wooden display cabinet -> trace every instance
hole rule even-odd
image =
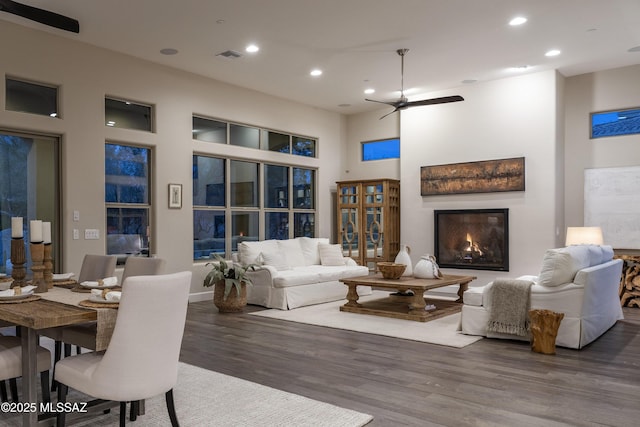
[[[338,242],[341,246],[344,255],[353,258],[358,264],[367,266],[370,270],[375,271],[377,262],[394,260],[400,248],[400,180],[388,179],[376,179],[374,180],[342,181],[337,182],[337,214]]]

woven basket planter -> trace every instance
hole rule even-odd
[[[242,312],[247,303],[247,294],[246,283],[242,281],[240,296],[238,296],[236,287],[232,285],[231,290],[226,299],[224,299],[225,282],[223,280],[217,282],[214,286],[214,298],[213,300],[214,304],[218,309],[220,313],[233,313]]]

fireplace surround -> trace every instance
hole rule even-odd
[[[494,209],[438,210],[434,210],[434,249],[439,267],[452,268],[502,271],[509,271],[509,249],[508,208]]]

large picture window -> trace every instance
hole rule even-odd
[[[118,263],[122,265],[128,256],[149,256],[150,196],[151,181],[150,166],[151,152],[148,148],[126,145],[107,143],[105,147],[105,198],[107,218],[107,255],[118,255]]]
[[[209,259],[217,255],[229,257],[231,252],[235,252],[242,241],[255,241],[265,239],[287,239],[300,236],[315,237],[315,170],[284,165],[270,164],[202,155],[193,155],[194,244],[193,259]]]

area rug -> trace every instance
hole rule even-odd
[[[251,382],[186,364],[180,362],[177,386],[174,389],[174,398],[178,419],[181,426],[244,427],[263,426],[292,427],[312,426],[331,427],[357,427],[364,426],[372,420],[372,416]],[[136,422],[131,425],[152,427],[171,426],[163,395],[146,401],[145,415],[139,416]],[[118,426],[119,410],[116,406],[108,415],[97,414],[89,419],[67,424],[74,426]],[[22,426],[21,417],[17,415],[9,417],[5,414],[0,414],[0,425],[13,426]],[[80,396],[70,394],[68,401],[87,401]]]
[[[426,322],[421,322],[345,312],[340,312],[339,307],[346,303],[346,299],[339,301],[315,305],[289,310],[273,309],[249,313],[252,315],[301,323],[392,337],[452,347],[462,348],[479,340],[483,337],[465,335],[457,331],[460,320],[460,313],[450,315]],[[361,301],[373,300],[388,295],[388,292],[374,291],[372,295],[360,298]]]

